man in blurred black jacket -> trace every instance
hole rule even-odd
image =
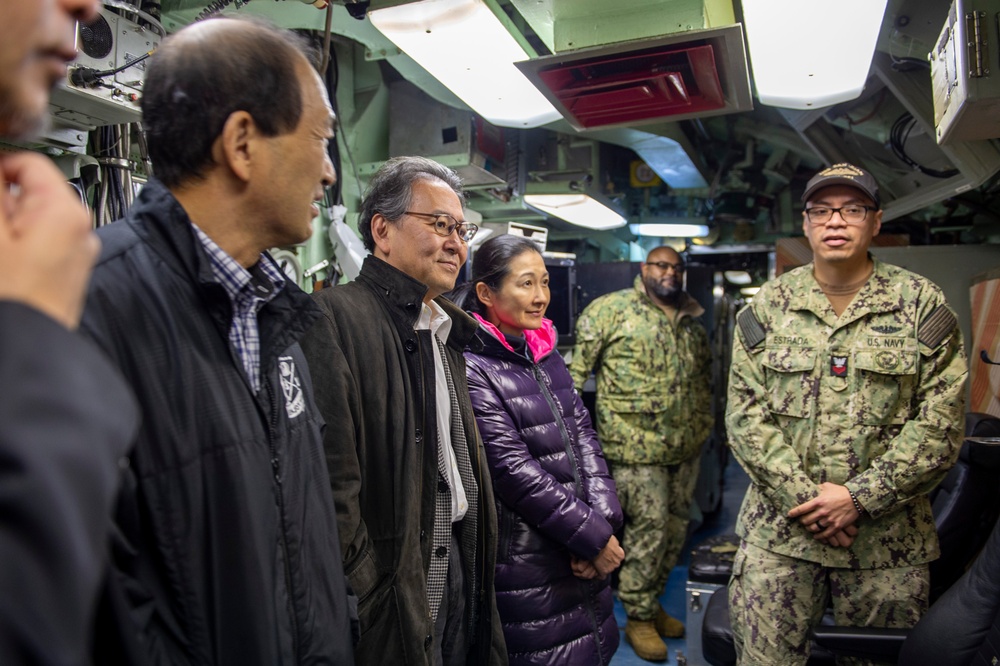
[[[105,567],[113,501],[118,487],[119,460],[126,452],[137,425],[134,401],[118,374],[91,344],[76,335],[85,289],[99,247],[87,212],[58,169],[44,156],[25,152],[0,154],[0,665],[87,663],[90,635]],[[45,123],[49,89],[65,75],[66,63],[74,57],[75,20],[94,17],[100,4],[95,0],[0,0],[5,32],[0,44],[0,137],[25,139]]]

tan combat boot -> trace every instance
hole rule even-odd
[[[636,655],[645,661],[662,662],[667,660],[667,647],[657,632],[654,621],[650,620],[645,621],[628,618],[625,629],[625,639],[632,647]]]
[[[685,628],[682,622],[666,613],[661,606],[658,612],[655,621],[655,627],[659,635],[666,638],[680,638],[684,636]]]

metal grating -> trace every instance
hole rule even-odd
[[[567,52],[520,62],[517,66],[577,130],[628,126],[745,111],[753,108],[750,90],[749,75],[741,25],[732,25],[721,28],[683,32],[660,37]]]
[[[566,109],[581,126],[588,128],[656,119],[678,114],[718,110],[725,106],[724,94],[720,83],[712,45],[705,44],[678,48],[658,49],[652,52],[607,59],[594,59],[566,65],[557,65],[539,70],[539,77],[550,88]]]

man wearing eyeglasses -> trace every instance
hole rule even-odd
[[[358,598],[361,636],[354,655],[358,664],[505,665],[507,658],[493,590],[497,524],[491,484],[469,397],[463,352],[477,330],[477,322],[441,295],[453,289],[477,227],[464,221],[462,185],[454,171],[421,157],[401,157],[388,160],[371,179],[357,223],[368,255],[355,282],[321,291],[314,296],[324,315],[303,342],[316,389],[317,403],[327,425],[324,441],[336,507],[345,571]]]
[[[618,594],[628,617],[625,636],[639,657],[653,662],[667,659],[667,649],[661,637],[682,637],[684,624],[666,613],[657,600],[677,562],[686,536],[694,488],[698,476],[701,448],[712,427],[710,376],[711,363],[707,334],[699,318],[705,309],[683,289],[685,265],[677,252],[668,246],[651,250],[632,287],[597,298],[583,310],[576,327],[576,344],[570,368],[576,386],[581,388],[593,369],[597,382],[596,429],[616,483],[625,518],[622,546],[626,554],[619,576]]]
[[[804,195],[803,230],[813,251],[813,262],[766,284],[737,317],[726,419],[731,449],[752,479],[736,525],[741,539],[729,588],[730,610],[740,664],[805,664],[809,655],[808,631],[819,622],[829,600],[838,625],[903,628],[914,625],[928,604],[928,562],[940,555],[928,494],[956,461],[963,436],[965,359],[957,320],[938,287],[920,276],[876,260],[867,252],[882,223],[877,182],[868,172],[847,163],[824,169],[808,182]]]

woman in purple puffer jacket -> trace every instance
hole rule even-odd
[[[466,350],[469,390],[491,471],[500,526],[495,582],[497,602],[511,665],[606,666],[619,645],[619,632],[614,615],[610,576],[625,556],[614,534],[624,520],[614,486],[588,414],[574,387],[563,359],[555,349],[556,333],[550,320],[542,318],[549,302],[548,273],[536,245],[528,239],[506,235],[487,240],[475,253],[472,278],[459,302],[480,320],[481,351]]]

